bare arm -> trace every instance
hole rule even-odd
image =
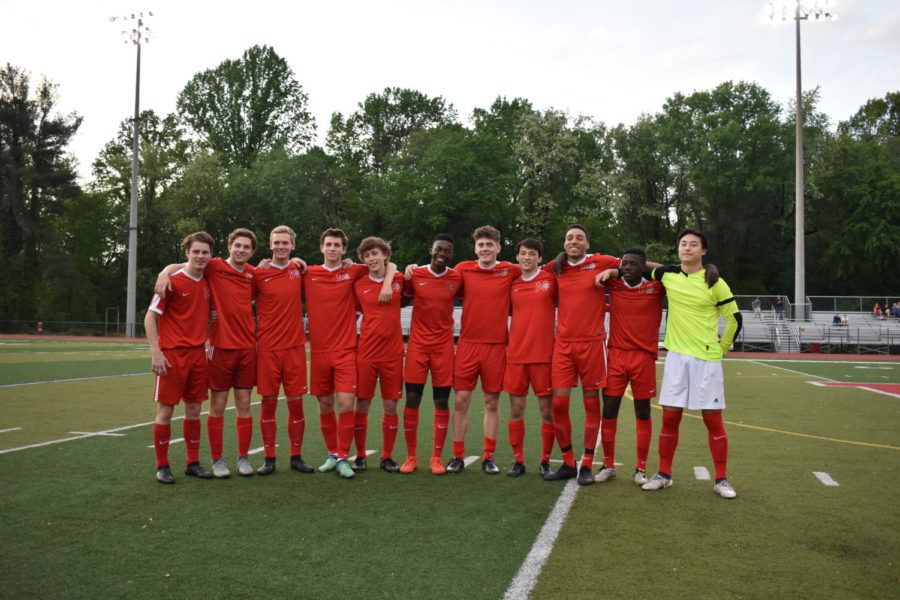
[[[162,377],[166,376],[168,367],[171,366],[160,347],[158,341],[158,314],[152,310],[148,310],[145,316],[144,323],[145,330],[151,351],[151,364],[153,373]]]
[[[387,266],[385,277],[379,297],[379,303],[387,303],[391,301],[392,295],[392,286],[394,278],[397,273],[397,265],[391,261]]]
[[[171,290],[171,284],[170,279],[171,275],[187,265],[183,263],[177,263],[166,266],[159,274],[153,291],[162,298],[168,290]]]

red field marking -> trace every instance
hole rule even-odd
[[[809,382],[815,385],[829,387],[855,387],[900,398],[900,384],[890,383],[865,383],[843,382],[833,382],[819,381],[817,382]]]

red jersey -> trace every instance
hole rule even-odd
[[[409,337],[409,349],[425,353],[453,351],[453,302],[462,285],[462,277],[455,269],[447,268],[440,274],[434,274],[429,264],[415,269],[411,278],[405,282],[404,295],[414,297]]]
[[[359,340],[358,361],[389,361],[403,358],[403,341],[400,317],[401,299],[404,280],[404,275],[397,273],[391,285],[392,295],[389,303],[379,303],[379,297],[384,280],[375,280],[370,275],[357,279],[354,284],[354,289],[356,300],[363,313]]]
[[[208,281],[218,318],[210,325],[209,338],[212,346],[224,349],[234,349],[255,348],[256,344],[255,334],[256,324],[252,308],[253,294],[254,268],[248,264],[239,272],[228,260],[220,258],[211,258],[204,272],[204,277]]]
[[[155,294],[148,309],[158,314],[158,342],[161,350],[183,347],[193,347],[202,346],[206,343],[210,304],[210,288],[204,276],[195,279],[182,268],[170,277],[171,289],[164,299]]]
[[[454,268],[462,275],[464,293],[460,340],[477,343],[506,343],[508,338],[508,325],[510,290],[512,282],[521,275],[521,268],[506,261],[498,261],[490,268],[482,268],[477,261],[463,261]]]
[[[585,256],[576,266],[565,261],[562,273],[557,277],[559,300],[557,337],[563,341],[588,341],[605,339],[606,335],[604,326],[606,306],[604,289],[596,286],[594,282],[595,276],[604,270],[620,267],[620,259],[606,255],[593,254]],[[552,265],[548,264],[543,269],[550,270]]]
[[[551,272],[539,270],[526,280],[523,275],[512,282],[511,293],[512,320],[509,332],[509,342],[507,350],[507,363],[550,363],[554,344],[557,290],[556,276]]]
[[[349,269],[342,266],[330,269],[322,265],[308,266],[303,278],[310,335],[310,345],[312,353],[352,349],[357,347],[356,306],[353,290],[353,281],[369,273],[364,265],[353,264]]]
[[[659,281],[649,281],[645,279],[632,288],[624,279],[612,278],[605,283],[610,295],[610,335],[607,347],[625,350],[644,350],[658,356],[659,329],[664,295],[664,285]]]
[[[302,299],[303,277],[299,269],[291,262],[282,267],[271,262],[268,270],[258,269],[255,274],[257,313],[258,322],[257,341],[259,350],[282,350],[306,345],[306,338],[303,322]]]

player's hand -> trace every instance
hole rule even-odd
[[[595,276],[595,285],[598,287],[603,287],[605,282],[612,277],[618,277],[618,269],[608,269],[603,271],[602,271]]]
[[[378,302],[381,304],[389,303],[394,295],[392,291],[389,287],[386,292],[383,288],[380,292]]]
[[[272,259],[266,258],[265,258],[261,260],[257,266],[257,268],[266,270],[270,268],[271,260]]]
[[[161,377],[166,376],[168,370],[171,366],[161,350],[157,352],[152,353],[151,364],[153,373]]]
[[[301,273],[305,273],[307,269],[307,263],[303,260],[297,257],[291,259],[292,263],[298,267]]]
[[[713,287],[719,278],[719,273],[717,267],[713,264],[708,264],[704,266],[706,270],[705,275],[705,282],[709,288]]]
[[[350,269],[353,265],[354,263],[352,259],[348,258],[344,258],[342,261],[342,268],[346,269]]]
[[[407,280],[411,279],[412,276],[414,271],[419,267],[415,264],[411,264],[406,266],[404,273],[404,278]]]
[[[209,317],[209,322],[210,324],[217,320],[218,318],[218,312],[215,310],[210,310]]]
[[[171,289],[171,281],[169,275],[164,271],[159,274],[156,282],[154,287],[154,291],[160,298],[164,298],[167,291]]]

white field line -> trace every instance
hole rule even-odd
[[[830,360],[800,359],[760,358],[751,359],[747,358],[725,358],[722,360],[736,362],[756,362],[760,361],[765,362],[771,361],[774,362],[797,363],[830,364],[853,364],[851,365],[862,364],[893,365],[896,361],[860,360]]]
[[[710,480],[710,474],[707,468],[703,466],[694,466],[693,469],[695,478],[698,480]]]
[[[465,457],[464,462],[465,466],[467,467],[471,465],[475,462],[480,459],[480,455],[473,455],[471,456]]]
[[[754,363],[759,365],[782,370],[801,375],[809,377],[814,377],[823,380],[836,383],[839,381],[821,376],[782,367],[777,365],[769,364],[755,360],[749,360],[748,362]]]
[[[840,484],[831,477],[828,473],[824,472],[813,472],[814,476],[821,481],[824,485],[829,486],[839,486]]]
[[[529,553],[503,596],[504,600],[512,600],[527,599],[535,585],[543,567],[549,556],[563,524],[567,517],[579,487],[575,480],[569,480],[564,488],[537,537]]]
[[[37,443],[24,446],[0,450],[0,454],[8,453],[51,445],[66,442],[93,437],[104,436],[118,432],[147,426],[153,424],[153,421],[130,425],[112,429],[64,438]],[[182,420],[184,416],[172,417],[172,421]],[[202,416],[208,414],[208,410],[200,413]],[[225,410],[235,410],[232,405]],[[253,405],[260,404],[260,401],[250,403]],[[283,400],[283,396],[278,398]]]
[[[92,436],[98,436],[119,437],[123,437],[127,434],[118,433],[102,432],[96,432],[74,431],[69,431],[68,433],[72,434]]]
[[[142,375],[150,375],[153,373],[147,372],[140,373],[135,373],[115,375],[85,377],[65,379],[31,382],[7,384],[0,385],[0,388],[16,387],[34,385],[79,381],[111,378],[126,377]]]
[[[254,455],[264,451],[264,446],[260,446],[260,447],[255,448],[248,451],[248,455]],[[277,445],[276,443],[276,448],[279,447],[278,443]]]
[[[4,433],[8,432],[17,431],[22,429],[22,427],[11,427],[13,428],[9,428],[1,430],[0,429],[0,433]]]

